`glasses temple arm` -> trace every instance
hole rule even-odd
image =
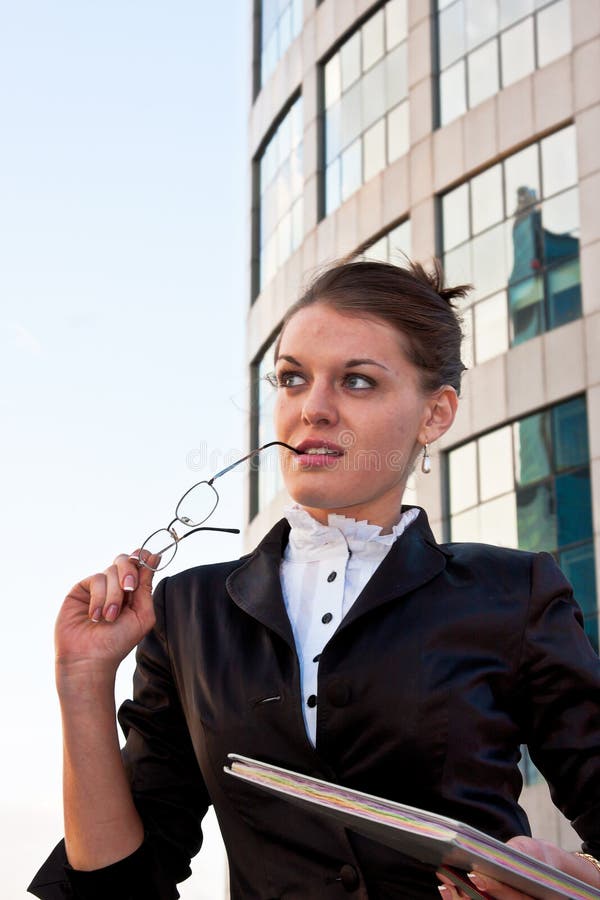
[[[296,453],[300,453],[297,449],[283,442],[277,441],[272,441],[252,450],[249,454],[234,462],[214,475],[212,477],[207,483],[212,486],[213,482],[218,478],[230,471],[237,466],[267,448],[273,446],[281,446]]]

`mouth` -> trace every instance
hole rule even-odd
[[[329,441],[312,439],[301,442],[296,448],[299,455],[298,460],[301,466],[314,466],[325,465],[341,458],[344,454],[344,449]]]

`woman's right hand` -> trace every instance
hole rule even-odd
[[[152,580],[154,572],[136,562],[136,555],[120,554],[105,571],[82,580],[72,588],[62,604],[55,627],[57,678],[60,686],[62,678],[91,674],[114,675],[120,663],[151,629],[155,621],[152,597]]]

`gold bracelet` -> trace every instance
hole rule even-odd
[[[594,867],[600,875],[600,861],[590,854],[576,851],[574,854],[575,855],[590,862]]]

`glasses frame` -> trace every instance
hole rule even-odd
[[[268,448],[274,446],[281,446],[297,454],[301,451],[281,441],[271,441],[253,450],[244,456],[216,473],[209,480],[201,480],[190,487],[182,496],[176,505],[175,517],[166,528],[157,529],[146,538],[138,552],[133,557],[140,565],[153,571],[160,571],[168,566],[174,559],[180,542],[191,535],[203,531],[209,531],[236,534],[240,533],[240,528],[226,528],[207,526],[202,525],[214,514],[219,502],[219,495],[214,485],[215,481],[242,463]],[[190,493],[204,483],[211,488],[215,496],[215,502],[210,512],[198,522],[194,523],[187,517],[180,514],[180,509],[185,499]],[[148,564],[142,557],[145,547],[156,535],[164,531],[168,532],[172,539],[172,543],[166,545],[158,555],[160,560],[160,555],[173,548],[173,553],[163,565],[153,566]],[[177,534],[174,527],[178,522],[191,529],[182,534]]]

